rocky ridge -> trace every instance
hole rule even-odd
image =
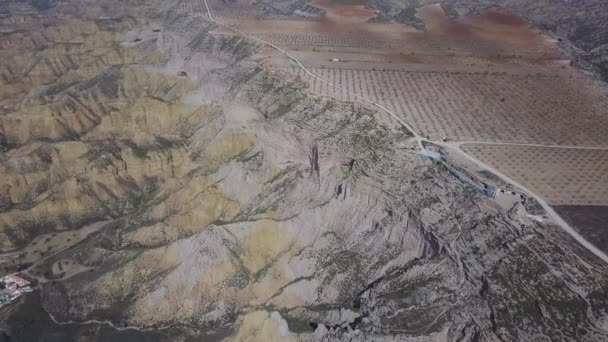
[[[580,340],[599,341],[607,339],[607,269],[556,228],[530,220],[520,204],[505,212],[496,211],[487,198],[460,183],[446,169],[396,141],[407,139],[408,133],[387,124],[382,115],[358,105],[311,95],[299,79],[263,67],[251,57],[258,46],[242,38],[212,34],[215,25],[201,18],[178,15],[168,5],[135,1],[131,4],[56,6],[44,14],[13,14],[2,19],[4,28],[27,22],[7,35],[15,38],[1,52],[14,55],[2,63],[0,132],[2,185],[0,210],[2,265],[7,272],[20,268],[41,282],[40,305],[57,322],[74,324],[72,339],[94,336],[90,324],[126,328],[136,335],[151,331],[172,331],[163,339],[173,341],[195,336],[232,341],[378,341]],[[9,331],[17,338],[24,335],[12,313],[7,319]],[[22,57],[15,44],[21,45],[33,55]],[[52,21],[52,15],[63,15],[64,21]],[[31,26],[37,19],[44,30]],[[112,12],[131,8],[130,14]]]

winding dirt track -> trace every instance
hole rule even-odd
[[[461,145],[465,143],[477,143],[473,141],[463,142],[450,142],[432,141],[424,138],[396,114],[384,106],[374,101],[347,90],[312,73],[304,66],[302,62],[288,52],[277,46],[271,43],[243,32],[214,18],[208,5],[207,0],[203,0],[210,20],[215,23],[232,31],[242,36],[253,40],[265,45],[269,46],[283,54],[295,63],[308,75],[341,91],[343,91],[355,97],[380,109],[388,114],[413,134],[420,148],[424,149],[423,142],[427,142],[441,147],[449,152],[454,153],[464,158],[478,166],[487,170],[493,173],[504,181],[518,188],[539,203],[556,225],[570,235],[584,247],[604,262],[608,264],[608,256],[587,240],[558,215],[556,211],[548,204],[543,197],[507,176],[495,168],[468,154],[461,149]],[[501,144],[499,143],[480,142],[486,144]]]

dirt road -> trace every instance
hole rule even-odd
[[[291,60],[309,76],[339,90],[347,93],[382,110],[393,118],[400,124],[411,132],[416,140],[420,148],[424,149],[423,142],[431,143],[439,146],[443,148],[449,153],[455,153],[478,166],[487,170],[493,173],[504,181],[518,188],[530,197],[535,199],[543,208],[556,225],[566,232],[587,249],[603,261],[608,264],[608,256],[592,244],[579,234],[553,210],[545,200],[539,195],[505,175],[493,167],[466,153],[461,149],[461,145],[468,143],[477,143],[475,142],[451,142],[431,141],[424,138],[407,123],[396,114],[384,106],[372,100],[347,90],[312,73],[304,66],[302,62],[288,52],[277,46],[271,43],[248,34],[221,22],[214,18],[208,5],[207,0],[204,0],[207,12],[211,21],[240,35],[251,39],[264,45],[269,46],[283,54]]]

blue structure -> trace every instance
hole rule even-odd
[[[496,192],[496,188],[492,186],[473,178],[467,174],[463,172],[456,169],[444,161],[440,153],[429,149],[423,148],[419,153],[424,156],[441,163],[453,174],[461,181],[472,186],[486,196],[491,198],[495,197]]]

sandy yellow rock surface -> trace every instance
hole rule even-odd
[[[236,335],[225,340],[227,342],[277,342],[281,341],[290,342],[294,342],[298,341],[288,330],[286,323],[277,312],[270,313],[265,311],[257,311],[245,315],[240,321]]]
[[[247,237],[242,247],[242,259],[245,266],[251,273],[255,273],[259,271],[263,268],[271,264],[280,254],[288,251],[291,246],[291,242],[289,236],[285,233],[285,228],[273,221],[261,221],[261,222],[249,228],[252,232]]]

